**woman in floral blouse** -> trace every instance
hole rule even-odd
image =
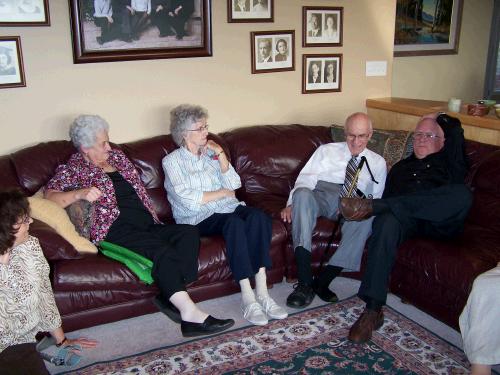
[[[103,240],[125,247],[153,261],[152,275],[161,292],[164,311],[174,321],[181,324],[182,335],[190,337],[214,333],[230,328],[235,322],[231,319],[217,319],[200,310],[187,294],[185,284],[197,280],[198,264],[199,236],[197,228],[190,225],[164,225],[158,218],[137,170],[121,150],[111,148],[108,135],[109,125],[103,118],[93,115],[81,115],[75,119],[70,128],[70,137],[78,152],[72,155],[66,164],[58,167],[55,175],[46,186],[45,197],[64,207],[81,200],[92,202],[94,206],[94,214],[91,219],[90,240],[96,243]]]
[[[49,279],[49,266],[43,255],[38,239],[29,235],[29,226],[32,220],[29,214],[29,207],[27,199],[19,191],[5,191],[0,193],[0,352],[0,373],[5,374],[15,373],[30,374],[47,374],[45,366],[35,348],[35,335],[39,332],[50,332],[58,346],[79,345],[83,348],[91,348],[96,346],[97,342],[83,338],[69,339],[65,337],[61,324],[61,319],[54,298]]]

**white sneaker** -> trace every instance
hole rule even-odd
[[[242,307],[243,315],[246,320],[255,325],[265,325],[269,322],[260,304],[256,302],[254,302]]]
[[[276,319],[284,319],[288,316],[288,312],[283,308],[278,305],[270,296],[262,297],[257,295],[256,299],[262,308],[269,318]]]

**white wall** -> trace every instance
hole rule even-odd
[[[245,125],[298,123],[319,124],[342,123],[347,115],[355,111],[364,110],[366,97],[391,96],[392,53],[395,5],[395,0],[314,0],[275,0],[275,23],[227,23],[227,2],[223,0],[212,0],[213,32],[213,57],[134,61],[84,64],[73,64],[68,1],[50,0],[51,27],[0,27],[0,35],[21,35],[27,88],[0,89],[0,122],[2,129],[0,140],[0,155],[42,141],[67,138],[67,126],[75,116],[82,113],[96,113],[107,119],[111,125],[111,140],[119,143],[168,132],[168,113],[175,105],[185,102],[200,104],[209,109],[211,131],[216,132]],[[250,31],[278,30],[293,29],[296,33],[296,71],[252,75],[250,64]],[[344,34],[343,47],[331,48],[301,48],[302,6],[344,6]],[[301,94],[302,53],[344,53],[342,93]],[[388,75],[384,77],[364,77],[366,60],[388,60]]]
[[[493,0],[464,0],[463,12],[458,54],[454,55],[421,56],[417,57],[395,57],[393,63],[392,96],[399,97],[447,101],[451,97],[458,97],[465,101],[475,101],[482,98],[483,94],[486,64],[493,6]]]

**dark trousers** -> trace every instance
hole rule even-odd
[[[101,29],[101,34],[100,38],[103,43],[114,39],[113,32],[113,24],[110,23],[106,17],[95,17],[94,20],[95,24]]]
[[[163,9],[157,12],[154,9],[151,15],[151,19],[153,24],[158,27],[161,36],[173,35],[174,34],[171,28],[171,26],[167,17],[170,17],[167,12],[166,8]]]
[[[200,236],[207,236],[221,234],[224,238],[226,246],[227,254],[231,270],[236,281],[252,277],[256,274],[261,267],[269,268],[272,264],[269,253],[271,240],[272,228],[272,221],[269,215],[258,209],[239,205],[233,213],[216,213],[196,225],[200,231]]]
[[[449,185],[403,196],[382,199],[389,207],[389,212],[378,213],[373,222],[372,235],[368,245],[368,254],[367,265],[358,294],[365,302],[374,302],[381,305],[386,303],[389,279],[399,246],[406,240],[415,236],[420,236],[438,239],[448,239],[461,233],[463,229],[463,224],[472,202],[472,195],[469,189],[464,185]]]
[[[36,349],[36,343],[26,343],[24,344],[19,344],[8,347],[0,353],[0,373],[3,375],[45,375],[49,374],[42,359]]]
[[[197,279],[198,267],[199,235],[197,227],[189,225],[169,225],[155,224],[144,228],[122,223],[117,227],[112,226],[105,240],[124,247],[150,259],[153,263],[152,276],[165,299],[169,299],[175,292],[186,290],[185,285]]]
[[[139,37],[148,19],[148,15],[147,12],[145,12],[135,11],[135,12],[131,19],[131,24],[132,36],[135,37]]]

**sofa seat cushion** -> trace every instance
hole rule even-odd
[[[323,260],[323,265],[327,264],[330,257],[336,250],[338,246],[339,240],[337,236],[338,222],[321,217],[318,219],[312,235],[311,264],[314,273],[317,273],[321,263]],[[291,235],[291,224],[287,224],[287,229],[289,233],[289,236],[285,252],[285,260],[287,265],[286,272],[287,281],[294,281],[297,277],[297,269]],[[330,249],[327,249],[329,241],[333,234],[334,236]],[[328,250],[328,254],[324,253]]]
[[[86,255],[81,259],[77,261],[62,261],[56,262],[54,267],[53,286],[54,290],[59,291],[87,291],[120,290],[128,291],[139,290],[148,290],[151,288],[143,283],[124,265],[101,254],[95,255]]]

